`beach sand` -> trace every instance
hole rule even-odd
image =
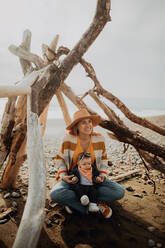
[[[132,178],[128,178],[120,183],[126,189],[125,197],[118,202],[112,203],[113,215],[111,219],[107,220],[96,214],[92,214],[88,216],[84,217],[77,215],[71,215],[67,214],[62,206],[57,205],[54,207],[49,206],[49,192],[55,182],[55,178],[57,170],[55,166],[56,162],[55,157],[59,150],[62,139],[65,132],[65,124],[63,120],[58,120],[48,119],[46,131],[43,140],[47,170],[47,192],[46,215],[39,241],[37,248],[49,248],[54,247],[71,248],[80,243],[90,245],[94,248],[115,248],[119,247],[124,248],[138,248],[149,247],[150,239],[154,242],[152,247],[159,247],[160,243],[165,248],[165,179],[163,174],[155,170],[149,170],[150,180],[146,174],[146,170],[138,154],[131,145],[124,154],[124,149],[123,144],[114,140],[110,140],[105,130],[99,127],[94,129],[100,132],[105,136],[109,165],[108,170],[109,174],[109,178],[122,174],[135,169],[141,169],[141,172],[137,174]],[[0,247],[12,247],[21,217],[27,196],[28,184],[28,164],[26,161],[19,172],[18,182],[19,192],[21,192],[21,198],[15,199],[9,198],[4,200],[9,208],[14,200],[18,206],[17,215],[13,217],[14,221],[11,220],[0,226]],[[165,147],[165,138],[159,134],[135,124],[124,118],[124,122],[133,130],[137,130],[150,140],[155,143]],[[160,126],[165,128],[165,115],[146,118]],[[153,193],[153,186],[152,179],[156,184],[156,194]],[[1,194],[4,195],[9,191],[2,191]]]

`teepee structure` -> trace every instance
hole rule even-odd
[[[8,101],[5,108],[2,121],[0,136],[0,169],[5,163],[5,167],[1,181],[1,188],[14,188],[19,170],[20,166],[28,159],[29,171],[29,182],[28,197],[16,239],[14,244],[14,248],[23,247],[25,243],[31,248],[36,246],[40,233],[44,216],[46,180],[46,172],[42,142],[42,137],[44,134],[49,106],[50,101],[55,94],[63,113],[64,119],[67,126],[71,121],[69,113],[63,96],[65,95],[78,109],[85,108],[92,114],[96,112],[88,107],[83,100],[88,95],[92,98],[101,109],[105,112],[107,119],[102,119],[100,126],[106,129],[110,138],[115,139],[121,142],[134,146],[147,166],[165,173],[165,148],[150,141],[145,138],[137,132],[130,130],[110,107],[101,100],[104,98],[111,102],[131,121],[160,134],[165,136],[165,129],[155,125],[144,118],[139,117],[132,113],[123,102],[108,91],[103,88],[97,77],[94,69],[91,64],[83,59],[83,56],[103,29],[106,24],[111,20],[110,15],[110,0],[98,0],[95,14],[91,25],[71,51],[65,47],[61,47],[57,48],[59,36],[55,37],[49,46],[44,44],[42,46],[43,57],[42,58],[30,51],[31,39],[31,32],[27,29],[23,35],[23,40],[20,46],[10,45],[9,50],[18,57],[20,62],[24,76],[16,85],[10,86],[0,85],[0,97],[8,97]],[[85,71],[94,83],[93,88],[83,94],[81,98],[77,96],[74,92],[65,82],[69,74],[78,63],[82,65]],[[65,55],[64,59],[60,63],[60,56]],[[39,196],[36,195],[39,190],[40,192]]]

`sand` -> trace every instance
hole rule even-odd
[[[65,131],[65,125],[63,120],[48,120],[46,131],[43,141],[44,146],[47,170],[47,186],[46,215],[39,241],[37,248],[63,247],[61,248],[72,247],[80,243],[90,245],[94,248],[114,248],[119,247],[138,248],[149,247],[152,242],[153,247],[157,247],[161,244],[165,248],[165,180],[164,175],[155,170],[149,170],[150,179],[146,176],[144,167],[140,158],[134,148],[130,146],[127,151],[123,154],[123,144],[108,138],[106,131],[98,127],[96,130],[102,132],[105,137],[109,163],[109,178],[116,176],[131,170],[139,168],[142,172],[135,176],[119,183],[126,189],[125,197],[119,201],[111,204],[113,211],[113,215],[111,219],[107,220],[103,219],[99,214],[93,214],[83,217],[76,214],[72,215],[67,214],[62,206],[57,205],[52,208],[49,204],[49,192],[55,181],[56,168],[54,159],[59,149],[62,138]],[[28,187],[28,167],[26,162],[20,170],[18,181],[18,192],[21,192],[21,197],[16,199],[10,198],[4,200],[7,207],[10,207],[14,200],[17,204],[17,214],[4,224],[0,224],[0,248],[6,247],[10,248],[13,244],[26,200]],[[165,139],[163,136],[134,124],[127,120],[123,120],[133,130],[138,130],[147,138],[159,145],[165,146]],[[165,127],[165,116],[161,115],[147,118],[161,127]],[[154,195],[152,180],[156,182],[156,192]],[[1,191],[2,197],[9,191]]]

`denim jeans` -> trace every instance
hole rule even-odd
[[[58,203],[62,205],[66,205],[82,213],[83,214],[87,214],[88,212],[88,207],[86,206],[81,205],[81,204],[74,191],[70,189],[70,184],[66,183],[65,181],[61,180],[60,182],[56,183],[50,192],[50,199],[54,202]],[[119,200],[123,197],[125,192],[123,187],[119,184],[108,179],[105,179],[104,182],[100,183],[98,188],[97,189],[97,200],[100,201],[104,201],[108,203],[113,202],[111,201]]]

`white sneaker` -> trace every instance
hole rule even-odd
[[[80,199],[80,201],[83,206],[87,206],[89,203],[89,199],[87,195],[83,195]]]
[[[98,212],[99,210],[99,208],[96,203],[94,203],[90,202],[89,205],[88,211],[91,212]]]
[[[112,215],[112,210],[109,206],[104,203],[100,203],[102,202],[98,203],[98,206],[100,211],[105,218],[110,218]]]
[[[67,213],[72,214],[73,213],[71,209],[70,210],[69,206],[65,206],[65,209]]]

